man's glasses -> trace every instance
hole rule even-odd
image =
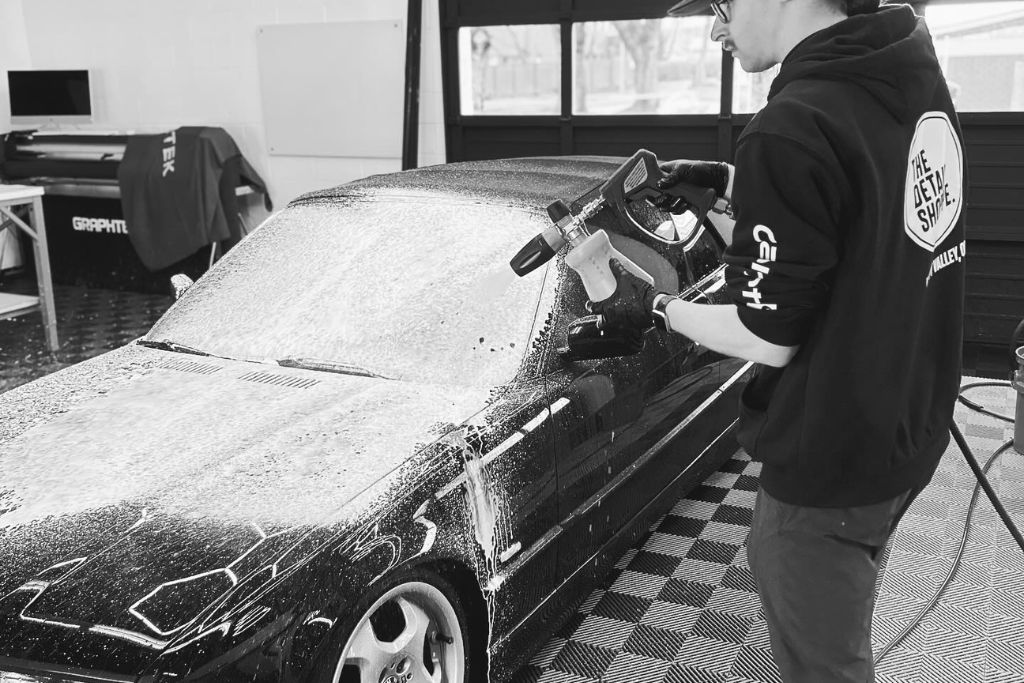
[[[730,0],[712,0],[711,5],[710,5],[713,12],[722,23],[728,23],[730,20],[728,9],[729,3]]]

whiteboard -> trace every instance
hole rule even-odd
[[[258,28],[257,47],[265,132],[269,154],[298,156],[400,158],[402,154],[405,42],[404,20],[385,20],[326,23],[269,25]]]

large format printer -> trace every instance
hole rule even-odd
[[[163,133],[143,135],[17,131],[3,135],[0,147],[0,181],[44,186],[43,203],[53,280],[58,283],[149,292],[169,292],[169,276],[180,271],[196,279],[211,265],[214,259],[238,242],[254,221],[243,218],[262,210],[251,198],[263,195],[263,208],[269,212],[271,205],[264,182],[241,154],[232,139],[221,127],[184,127]]]

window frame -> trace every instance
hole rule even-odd
[[[560,155],[581,153],[575,142],[577,129],[598,128],[623,122],[627,125],[643,128],[655,126],[714,128],[716,144],[715,151],[710,157],[730,161],[735,137],[731,113],[733,79],[731,54],[721,50],[721,92],[719,112],[715,114],[642,114],[638,115],[590,114],[573,114],[573,23],[664,18],[667,9],[663,0],[633,0],[629,5],[613,0],[521,0],[517,3],[492,4],[490,0],[440,0],[442,83],[446,139],[446,161],[451,162],[477,158],[467,153],[463,138],[467,131],[505,128],[527,137],[537,137],[539,131],[547,132],[545,147]],[[558,24],[560,28],[561,94],[559,115],[461,115],[459,30],[465,27],[527,25],[532,24]],[[621,144],[622,152],[627,155],[636,149],[635,145]],[[617,148],[612,144],[607,154],[618,154]],[[517,146],[510,142],[509,149],[515,153]]]
[[[721,100],[718,114],[690,114],[596,115],[572,113],[572,78],[573,72],[572,25],[580,22],[664,18],[667,6],[663,0],[633,0],[628,4],[615,0],[520,0],[516,3],[498,3],[493,0],[439,0],[445,144],[447,162],[538,154],[603,154],[628,156],[640,146],[653,144],[649,140],[668,140],[659,153],[732,161],[737,137],[754,114],[733,112],[733,97],[735,61],[730,53],[721,50]],[[556,24],[560,25],[561,99],[559,115],[460,115],[458,32],[461,27],[520,24]],[[959,116],[962,126],[1024,125],[1024,112],[962,112]],[[932,0],[908,3],[921,15],[928,5],[957,4],[976,0]],[[480,136],[492,142],[499,137],[503,144],[491,149],[477,150]],[[596,135],[601,135],[599,148],[593,143]],[[698,132],[700,144],[693,144]],[[671,138],[664,137],[671,130]]]

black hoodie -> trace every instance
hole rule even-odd
[[[805,38],[785,59],[764,107],[744,130],[737,147],[733,200],[737,221],[733,243],[726,253],[728,287],[743,323],[759,337],[776,344],[801,348],[785,368],[760,367],[742,396],[739,438],[751,457],[763,462],[761,485],[776,498],[794,504],[828,507],[865,505],[891,498],[930,479],[948,442],[954,402],[959,385],[963,311],[965,170],[960,127],[926,27],[908,6],[884,6],[874,13],[854,16]]]

